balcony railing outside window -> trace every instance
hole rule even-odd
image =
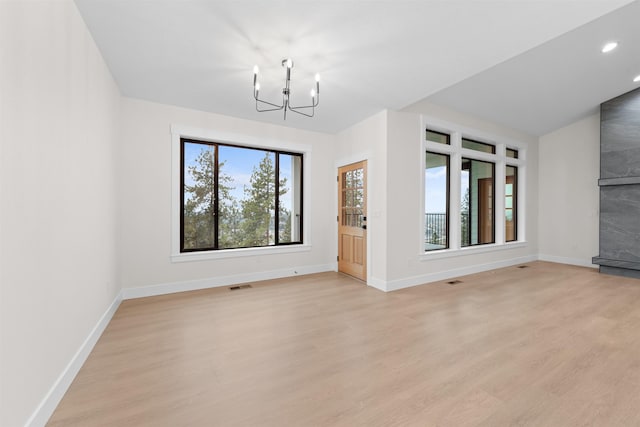
[[[446,217],[446,213],[425,213],[425,238],[424,243],[425,247],[425,251],[441,249],[446,249],[446,236],[447,230]],[[469,236],[469,217],[467,212],[461,213],[462,234],[461,239],[461,246],[468,246],[470,241]]]
[[[447,227],[446,221],[447,217],[446,213],[425,213],[425,251],[441,249],[446,249]]]

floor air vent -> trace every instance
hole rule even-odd
[[[446,282],[450,285],[456,285],[462,283],[462,281],[458,280],[454,280]]]
[[[232,290],[237,290],[251,288],[251,285],[245,284],[247,285],[243,285],[233,286],[228,289]]]

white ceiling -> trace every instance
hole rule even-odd
[[[121,91],[126,96],[293,127],[333,133],[350,126],[384,108],[399,109],[432,95],[434,101],[536,134],[594,108],[604,95],[621,93],[632,87],[610,82],[593,96],[576,97],[575,101],[560,103],[553,93],[575,96],[575,92],[558,92],[568,81],[585,80],[581,90],[588,91],[618,75],[619,62],[599,66],[603,70],[584,80],[585,69],[596,66],[603,58],[595,54],[604,39],[621,38],[622,42],[616,58],[635,53],[625,64],[628,69],[633,59],[640,75],[638,44],[626,43],[637,39],[638,30],[628,28],[631,22],[640,22],[637,0],[628,14],[622,13],[625,25],[597,25],[600,21],[577,28],[630,2],[624,0],[284,0],[75,0]],[[257,113],[252,96],[253,65],[261,66],[261,94],[278,103],[284,77],[280,61],[287,57],[293,58],[292,101],[298,104],[306,103],[315,72],[321,73],[321,104],[313,119],[288,115],[284,123],[281,112]],[[563,70],[580,63],[580,73],[567,75]],[[622,31],[607,35],[607,28]],[[551,40],[579,28],[559,39]]]
[[[619,95],[640,87],[640,83],[633,83],[634,77],[640,75],[640,2],[636,1],[596,20],[430,96],[429,101],[515,128],[533,135],[542,135],[559,128],[597,111],[599,104]],[[617,41],[620,45],[613,51],[603,55],[601,48],[609,40]]]

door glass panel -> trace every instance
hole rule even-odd
[[[363,223],[364,189],[364,170],[361,168],[343,173],[342,182],[342,202],[341,224],[344,226],[357,227],[361,227]]]

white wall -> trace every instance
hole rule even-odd
[[[590,259],[599,253],[598,239],[599,193],[597,182],[599,178],[600,118],[599,113],[540,137],[539,188],[540,193],[539,214],[540,257],[546,260],[593,267]]]
[[[23,426],[118,294],[116,250],[116,179],[114,159],[119,116],[120,93],[72,1],[28,2],[0,2],[0,163],[0,228],[0,290],[0,426]]]
[[[335,221],[335,212],[332,208],[335,177],[332,171],[335,136],[305,131],[132,99],[124,98],[122,113],[122,148],[118,160],[121,229],[120,264],[120,282],[124,288],[139,288],[157,285],[156,290],[137,289],[133,295],[143,295],[170,290],[188,289],[279,276],[329,270],[335,268],[335,253],[331,230]],[[310,204],[304,213],[311,225],[310,236],[311,250],[305,252],[229,258],[203,261],[171,262],[171,125],[188,127],[311,146],[310,160],[304,166],[311,174],[310,191],[304,195]],[[125,297],[134,291],[125,290]]]
[[[387,111],[382,111],[337,134],[337,142],[334,154],[333,175],[333,183],[337,175],[337,168],[363,160],[367,160],[367,252],[368,256],[367,269],[367,280],[369,284],[386,290],[384,285],[387,276],[386,265],[387,235],[387,186],[386,182],[387,170],[386,162],[387,148]],[[332,253],[335,259],[338,247],[337,236],[337,221],[334,220],[333,227]],[[332,196],[335,215],[337,214],[338,188],[334,183]]]

